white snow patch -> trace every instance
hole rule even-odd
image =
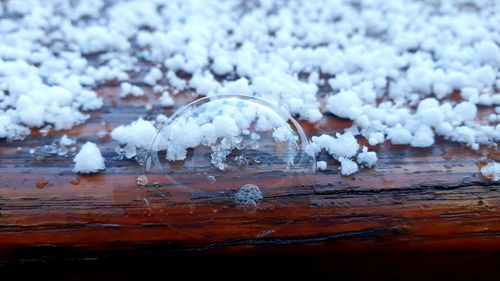
[[[361,165],[369,168],[375,165],[378,160],[377,155],[375,152],[369,152],[367,147],[363,147],[362,150],[363,151],[359,153],[357,157],[357,163]]]
[[[125,158],[131,158],[135,157],[137,152],[137,148],[148,149],[152,143],[153,139],[157,132],[151,121],[144,120],[140,118],[128,125],[123,125],[116,128],[112,130],[111,135],[112,139],[116,141],[121,144],[126,144],[125,151]]]
[[[343,91],[335,95],[329,97],[327,101],[326,108],[335,115],[342,118],[347,118],[354,119],[356,116],[356,109],[362,105],[362,101],[355,92],[351,91]]]
[[[341,174],[345,176],[347,176],[356,173],[358,170],[358,165],[353,161],[349,159],[342,157],[340,157],[339,160],[341,164]]]
[[[146,93],[144,91],[141,87],[134,85],[133,85],[127,82],[123,82],[120,86],[121,91],[119,96],[123,98],[129,96],[138,97],[142,96]]]

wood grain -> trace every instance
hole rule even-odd
[[[116,85],[109,84],[99,88],[97,92],[105,98],[105,106],[97,112],[90,112],[90,119],[84,124],[67,131],[52,131],[45,137],[36,130],[23,141],[9,142],[1,140],[0,148],[0,262],[28,259],[41,260],[47,255],[74,259],[155,251],[188,252],[195,250],[208,250],[223,253],[267,252],[289,253],[290,249],[300,249],[301,253],[325,254],[329,252],[342,253],[379,250],[418,251],[462,250],[467,251],[500,251],[500,185],[480,176],[479,169],[486,159],[500,160],[500,153],[491,147],[482,147],[476,152],[459,144],[440,139],[431,148],[414,148],[387,143],[371,148],[377,152],[379,160],[375,168],[362,170],[353,176],[342,177],[337,170],[338,164],[328,159],[329,170],[317,174],[315,188],[289,184],[274,189],[255,210],[247,211],[236,206],[223,195],[218,198],[188,195],[163,188],[142,187],[136,186],[136,178],[143,170],[134,160],[115,160],[115,144],[109,137],[99,138],[97,132],[131,122],[141,116],[152,118],[159,113],[171,114],[175,109],[165,110],[158,106],[149,111],[143,106],[149,102],[156,102],[159,98],[149,89],[145,98],[120,99]],[[78,138],[78,148],[86,141],[97,141],[106,159],[107,170],[95,175],[75,175],[72,171],[72,157],[52,156],[35,160],[29,149],[51,143],[64,134]],[[340,132],[352,123],[328,115],[320,124],[301,123],[309,135]],[[194,99],[189,92],[176,96],[179,105]],[[234,182],[235,187],[245,182],[243,178]],[[273,180],[263,176],[262,181]]]

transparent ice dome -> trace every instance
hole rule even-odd
[[[210,172],[214,175],[227,174],[231,171],[252,170],[256,171],[269,169],[284,171],[308,170],[315,171],[315,156],[304,153],[309,142],[302,128],[294,118],[284,111],[262,100],[253,97],[232,95],[201,98],[181,108],[164,123],[160,124],[158,132],[148,152],[145,171],[149,173],[157,171],[171,175],[177,173]]]
[[[196,207],[214,203],[230,208],[237,208],[247,215],[255,216],[281,208],[286,209],[285,216],[289,218],[294,213],[292,204],[288,206],[290,194],[306,194],[314,192],[315,153],[305,153],[310,143],[303,129],[291,115],[263,100],[247,96],[225,95],[199,99],[181,108],[166,121],[158,126],[158,132],[147,154],[145,164],[145,173],[148,181],[142,181],[146,187],[146,203],[159,214],[171,213],[163,217],[171,223],[177,219],[172,216],[173,208],[186,207],[191,215]],[[252,192],[241,192],[244,186],[252,186]],[[244,195],[254,196],[245,201]],[[218,216],[214,212],[211,217]]]

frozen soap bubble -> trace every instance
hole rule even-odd
[[[310,143],[299,123],[286,112],[262,100],[253,97],[230,95],[200,98],[181,108],[167,120],[158,126],[158,132],[147,154],[145,165],[145,170],[150,182],[160,182],[160,188],[146,189],[146,201],[153,211],[169,221],[170,225],[174,225],[177,220],[180,225],[190,220],[215,220],[221,213],[217,208],[223,207],[227,217],[239,215],[241,211],[238,207],[238,192],[242,186],[258,186],[261,198],[254,200],[256,207],[254,212],[242,216],[254,216],[254,220],[271,212],[280,211],[288,221],[293,219],[297,201],[310,200],[305,195],[314,193],[314,174],[316,162],[314,153],[306,153]],[[178,211],[185,207],[191,218],[186,218]],[[210,211],[206,206],[214,206]],[[298,195],[295,199],[291,194]]]
[[[252,97],[231,95],[202,98],[181,108],[160,126],[146,157],[146,172],[150,177],[159,176],[171,185],[194,190],[206,190],[206,184],[201,178],[214,177],[223,182],[238,178],[264,180],[271,181],[269,174],[277,173],[287,177],[313,173],[316,165],[314,153],[306,153],[309,142],[302,128],[296,120],[284,111],[262,100]],[[207,191],[213,190],[212,186]]]

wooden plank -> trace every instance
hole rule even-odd
[[[206,250],[229,251],[265,251],[270,248],[286,252],[290,244],[315,253],[323,253],[325,249],[343,252],[379,249],[418,250],[500,250],[500,186],[480,176],[479,169],[486,159],[500,160],[500,153],[491,147],[482,147],[478,152],[440,138],[431,148],[414,148],[387,143],[371,148],[377,152],[380,160],[375,168],[362,170],[353,176],[343,177],[334,169],[339,165],[329,159],[331,171],[317,173],[315,187],[288,184],[266,191],[268,196],[253,210],[242,209],[231,202],[232,189],[215,197],[179,192],[174,189],[136,186],[136,178],[143,170],[135,161],[114,159],[116,143],[107,138],[99,138],[97,133],[132,121],[141,116],[152,118],[159,113],[171,114],[174,109],[165,110],[158,106],[147,112],[143,105],[159,98],[148,89],[146,99],[119,99],[116,86],[109,84],[97,90],[105,98],[105,105],[100,111],[90,113],[91,117],[86,123],[67,131],[52,132],[43,137],[37,130],[23,141],[13,142],[2,141],[0,148],[0,250],[0,261],[18,260],[44,256],[32,254],[46,251],[56,255],[85,258],[102,254],[125,254],[133,252]],[[97,142],[106,158],[107,171],[89,176],[75,175],[72,171],[72,159],[57,155],[35,160],[29,152],[31,148],[51,143],[63,134],[78,138],[79,145],[88,140]],[[317,125],[301,122],[309,135],[339,132],[350,126],[352,122],[330,116]],[[176,97],[180,105],[187,102],[193,97],[185,93]],[[234,181],[234,191],[246,181],[242,178]],[[273,180],[272,176],[263,176],[262,182]],[[52,249],[65,249],[58,252]]]

